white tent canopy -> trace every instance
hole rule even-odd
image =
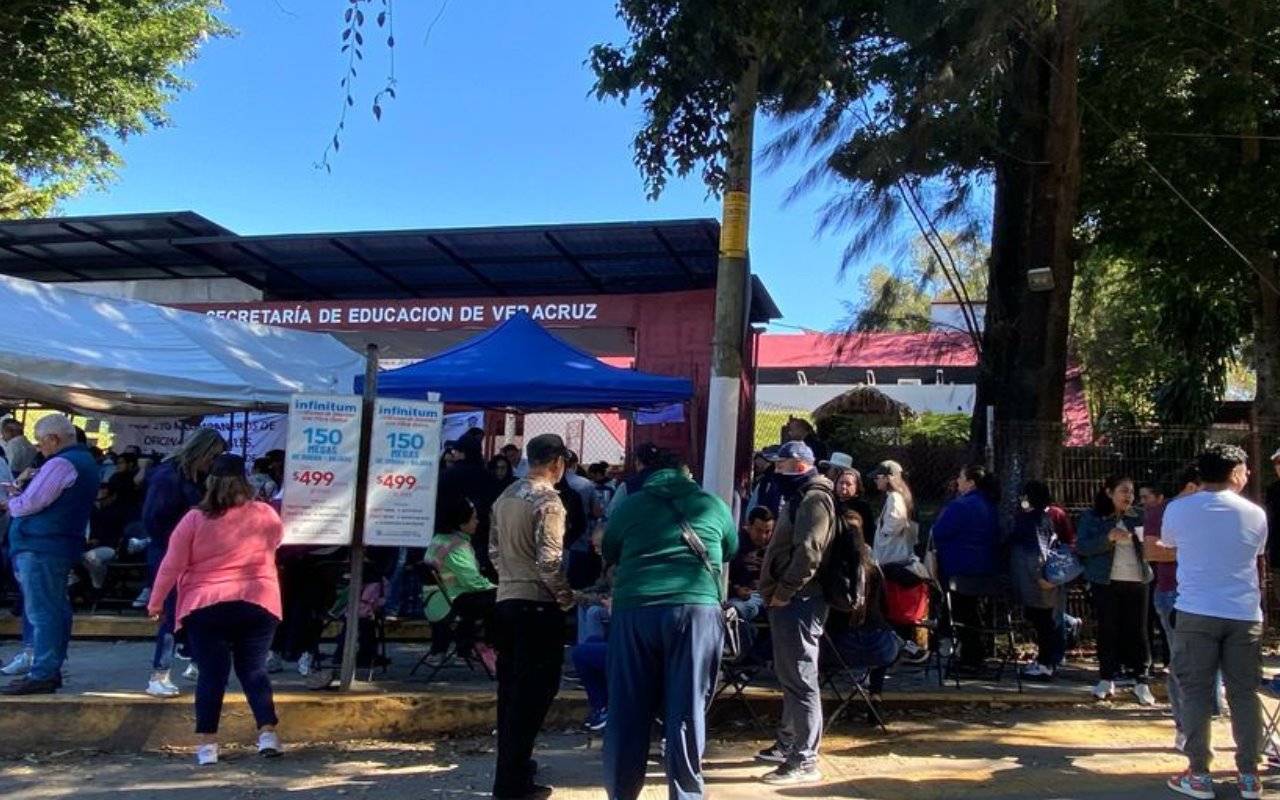
[[[289,396],[298,392],[351,394],[355,375],[364,373],[364,359],[329,335],[235,322],[136,301],[95,296],[60,287],[0,275],[0,397],[33,400],[86,413],[168,416],[227,412],[241,409],[278,410],[287,407]]]

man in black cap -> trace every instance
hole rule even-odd
[[[620,485],[615,493],[608,510],[609,514],[618,507],[628,494],[634,494],[640,491],[647,479],[658,470],[662,463],[669,455],[653,443],[645,443],[638,446],[634,458],[634,464],[635,472]]]
[[[552,790],[532,783],[535,766],[531,759],[535,740],[558,689],[563,658],[565,612],[574,607],[575,597],[561,569],[566,512],[555,486],[564,475],[567,451],[562,438],[551,433],[533,437],[526,446],[529,474],[507,488],[493,505],[490,555],[499,575],[497,602],[498,743],[493,795],[500,800],[546,798]]]

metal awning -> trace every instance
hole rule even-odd
[[[46,282],[108,281],[232,277],[263,291],[265,300],[300,301],[502,296],[635,294],[714,288],[718,254],[719,224],[713,219],[247,236],[240,236],[191,211],[164,213],[0,221],[0,274]],[[753,277],[751,322],[764,322],[782,316],[761,281]]]

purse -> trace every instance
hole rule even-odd
[[[1084,573],[1084,567],[1076,556],[1072,553],[1067,545],[1054,537],[1045,554],[1045,560],[1042,573],[1045,580],[1057,586],[1063,586],[1075,580]]]
[[[724,638],[722,648],[722,658],[729,662],[737,661],[742,655],[742,639],[739,629],[740,622],[736,609],[725,602],[725,587],[721,576],[722,572],[712,561],[705,545],[695,532],[687,519],[679,510],[672,501],[666,498],[661,498],[674,515],[681,530],[681,538],[684,543],[700,561],[715,582],[722,609],[724,624]]]

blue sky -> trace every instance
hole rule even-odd
[[[226,19],[240,35],[209,43],[185,72],[195,86],[171,106],[172,125],[126,142],[119,182],[63,204],[62,212],[72,215],[191,209],[242,234],[395,228],[469,226],[720,216],[697,179],[672,182],[658,202],[647,201],[629,144],[641,121],[639,110],[589,96],[593,77],[584,62],[591,44],[625,40],[625,30],[606,0],[560,0],[532,3],[496,0],[451,0],[427,37],[441,0],[401,0],[395,4],[397,95],[376,123],[369,102],[388,71],[388,49],[371,41],[359,70],[357,96],[330,173],[315,168],[338,120],[346,56],[340,53],[342,0],[227,0]],[[830,330],[845,314],[841,302],[855,299],[858,269],[837,283],[843,237],[815,234],[820,194],[786,205],[783,198],[804,168],[794,163],[771,173],[757,168],[750,240],[753,263],[791,325]],[[757,136],[757,149],[769,140],[767,129]]]

